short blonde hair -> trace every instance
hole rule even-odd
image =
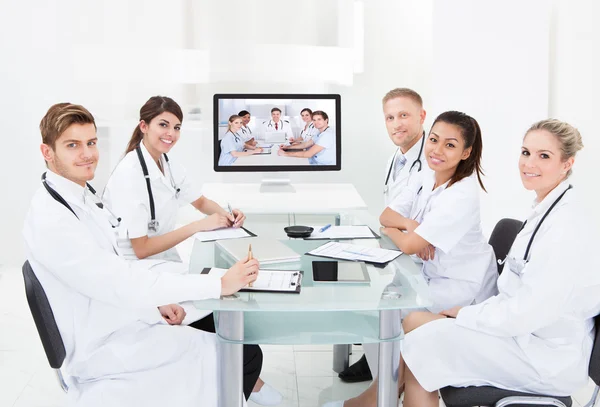
[[[529,132],[537,130],[544,130],[554,135],[559,142],[561,147],[561,155],[563,161],[576,156],[576,153],[584,147],[580,133],[576,128],[569,124],[555,119],[547,119],[536,122],[530,127],[525,135],[526,137]],[[572,173],[572,170],[570,169],[565,177],[569,177]]]
[[[407,88],[395,88],[386,93],[382,100],[382,104],[384,104],[390,100],[401,97],[405,97],[410,99],[417,103],[422,109],[423,105],[423,101],[421,96],[415,91],[411,89]]]
[[[56,142],[61,135],[65,131],[73,124],[93,124],[96,129],[95,121],[93,116],[87,109],[80,105],[76,105],[71,103],[59,103],[50,107],[46,114],[42,119],[39,126],[42,137],[42,142],[50,147],[54,150]]]

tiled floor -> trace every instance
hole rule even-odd
[[[4,268],[0,267],[0,407],[57,407],[63,405],[64,395],[57,382],[53,372],[49,367],[31,317],[24,293],[22,276],[18,268]],[[262,378],[284,394],[284,400],[280,407],[319,407],[325,402],[350,397],[360,393],[367,387],[368,383],[348,384],[342,383],[332,371],[332,352],[330,346],[263,346],[264,360]],[[574,406],[583,406],[588,400],[594,388],[590,380],[590,384],[576,393]],[[362,356],[362,349],[355,347],[352,362]],[[252,407],[259,405],[248,403]]]

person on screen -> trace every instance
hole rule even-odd
[[[229,119],[228,129],[220,143],[221,147],[221,151],[218,165],[223,166],[231,165],[236,161],[238,157],[247,156],[262,152],[262,148],[256,148],[248,150],[246,149],[244,141],[240,134],[240,130],[243,125],[243,121],[241,117],[237,115],[232,115]]]
[[[288,140],[293,139],[293,134],[292,127],[288,120],[281,120],[281,111],[278,107],[271,108],[271,120],[263,121],[264,133],[271,133],[276,132],[285,134],[285,139]]]
[[[242,137],[244,141],[246,149],[254,149],[258,143],[256,141],[252,131],[248,125],[251,119],[251,115],[249,111],[245,110],[241,110],[238,114],[242,119],[242,126],[239,133]]]
[[[316,111],[312,113],[312,119],[315,126],[319,133],[309,140],[293,146],[281,144],[278,154],[282,156],[308,158],[311,165],[336,165],[336,135],[333,129],[329,125],[329,116],[323,111]],[[290,148],[297,149],[302,149],[305,151],[285,151]]]
[[[308,108],[304,108],[301,112],[301,119],[305,124],[303,128],[300,133],[299,137],[289,139],[289,142],[297,144],[311,140],[315,136],[319,133],[313,122],[312,117],[312,110]]]

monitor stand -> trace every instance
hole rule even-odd
[[[292,186],[290,178],[289,173],[282,173],[278,174],[270,175],[269,178],[262,178],[260,188],[260,193],[295,193],[296,189]]]

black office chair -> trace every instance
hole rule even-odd
[[[507,256],[514,241],[523,224],[521,221],[514,219],[504,218],[497,223],[489,239],[489,243],[493,248],[497,260],[503,260]],[[502,274],[503,264],[497,264],[498,268],[498,273]]]
[[[68,389],[60,370],[66,356],[66,351],[50,305],[44,290],[31,267],[30,263],[27,260],[23,265],[22,270],[24,278],[26,295],[33,318],[50,366],[54,369],[62,389],[67,393]]]
[[[464,407],[487,406],[503,407],[507,406],[520,407],[533,405],[540,406],[571,407],[572,403],[571,397],[561,397],[541,395],[505,390],[489,386],[471,386],[462,388],[446,387],[440,390],[440,394],[447,407]],[[506,218],[499,221],[490,236],[489,243],[493,248],[497,259],[504,259],[508,253],[522,225],[520,221]],[[600,322],[600,316],[596,316],[595,320],[596,326],[596,336],[589,368],[589,375],[597,385],[590,401],[583,407],[591,407],[595,404],[600,388],[600,332],[599,328]],[[503,265],[498,264],[498,273],[502,272]]]

